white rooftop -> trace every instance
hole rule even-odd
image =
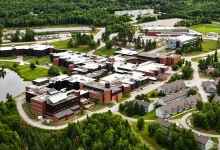
[[[48,78],[44,77],[40,78],[38,78],[32,81],[39,82],[40,82],[48,80]]]
[[[61,75],[51,78],[50,77],[50,81],[61,81],[66,78],[68,78],[68,75],[64,74],[61,74]]]
[[[48,100],[54,104],[59,102],[68,98],[69,97],[65,94],[67,93],[58,93],[60,94],[50,96],[49,98],[48,96]]]
[[[68,78],[69,82],[76,82],[85,83],[93,81],[95,81],[95,79],[84,76],[79,74],[74,74],[76,75],[73,75]]]
[[[149,61],[144,63],[143,63],[138,66],[136,70],[138,71],[151,72],[154,70],[159,70],[161,68],[165,68],[167,67],[163,64],[156,63]]]
[[[40,50],[38,51],[44,50],[49,48],[53,48],[55,47],[48,45],[44,45],[34,44],[32,45],[28,46],[30,45],[20,46],[16,46],[4,47],[0,47],[0,51],[12,50],[12,48],[19,49],[27,49]]]
[[[122,50],[115,51],[115,53],[127,55],[134,55],[139,53],[139,52],[126,49],[122,49]]]

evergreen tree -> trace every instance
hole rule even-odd
[[[32,70],[36,68],[36,65],[34,63],[30,63],[30,69]]]
[[[175,150],[187,150],[187,148],[184,143],[182,137],[179,137],[179,138],[175,144],[174,149]]]
[[[201,111],[204,106],[204,102],[201,100],[197,101],[197,102],[196,106],[199,111]]]
[[[216,49],[214,56],[214,62],[218,62],[218,54]]]
[[[134,112],[135,114],[139,114],[139,106],[137,102],[134,104]]]
[[[145,109],[143,105],[140,105],[139,111],[139,115],[142,116],[144,116],[146,112],[145,113]]]
[[[220,79],[217,85],[216,84],[217,94],[220,95]]]
[[[144,119],[143,118],[139,118],[137,121],[137,127],[139,130],[140,132],[144,127]]]

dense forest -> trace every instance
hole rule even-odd
[[[207,0],[194,0],[190,1],[174,0],[116,0],[112,1],[108,0],[21,0],[13,1],[9,0],[0,1],[0,24],[2,24],[6,27],[19,27],[51,25],[68,24],[80,24],[100,26],[104,26],[118,23],[127,22],[131,18],[127,15],[118,17],[114,15],[114,11],[120,10],[143,9],[150,8],[155,10],[155,14],[156,13],[162,14],[157,18],[162,19],[177,17],[185,19],[191,19],[204,20],[201,22],[211,21],[209,20],[219,21],[220,15],[220,1],[216,0],[209,1]],[[206,18],[205,20],[199,18]]]
[[[7,94],[8,101],[5,103],[0,102],[0,150],[17,150],[21,149],[26,150],[26,149],[33,150],[117,150],[148,150],[148,148],[140,142],[139,138],[131,131],[131,128],[127,120],[123,120],[121,116],[112,114],[111,111],[105,113],[99,114],[94,114],[83,121],[75,123],[69,123],[67,128],[58,131],[54,131],[44,130],[32,127],[28,125],[23,121],[21,119],[16,108],[16,104],[13,100],[11,95]]]

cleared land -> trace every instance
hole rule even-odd
[[[19,65],[19,63],[16,63],[18,66],[17,68],[14,68],[13,65],[15,62],[0,61],[0,66],[5,66],[3,67],[8,68],[18,73],[22,78],[26,80],[31,81],[39,77],[43,77],[48,76],[47,71],[47,69],[39,67],[34,68],[36,69],[31,70],[29,66],[30,65],[26,65],[20,66]]]
[[[220,25],[218,24],[198,24],[200,25],[196,25],[189,27],[191,29],[201,33],[207,33],[212,32],[219,33],[220,31]]]
[[[151,150],[160,150],[164,148],[166,148],[158,144],[157,143],[154,137],[150,137],[148,131],[148,126],[152,123],[145,122],[144,127],[145,128],[141,131],[139,131],[136,125],[138,123],[134,122],[136,123],[132,123],[131,128],[132,126],[132,129],[141,139],[146,145],[150,147]]]
[[[105,56],[110,56],[114,55],[115,49],[114,48],[108,49],[105,47],[103,47],[95,51],[95,54]]]
[[[66,49],[79,52],[84,53],[88,53],[90,50],[88,46],[86,45],[80,45],[79,47],[75,48],[71,48],[67,47],[67,42],[68,44],[69,39],[67,40],[58,41],[50,43],[52,45],[59,49]]]

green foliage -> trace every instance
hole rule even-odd
[[[36,61],[36,65],[39,65],[39,61],[37,59]]]
[[[125,112],[127,116],[132,117],[133,115],[137,115],[144,116],[146,114],[145,109],[143,105],[137,105],[139,104],[132,102],[134,101],[130,101],[130,102],[121,103],[119,106],[119,111],[121,112]]]
[[[139,130],[139,131],[143,130],[144,124],[144,119],[143,118],[139,118],[137,121],[137,127]]]
[[[202,113],[203,112],[199,112],[194,114],[193,113],[193,117],[194,125],[197,127],[201,127],[207,130],[209,130],[210,127],[208,123],[206,114]]]
[[[211,102],[214,100],[215,94],[213,93],[208,97],[208,101]]]
[[[216,86],[217,92],[216,92],[219,96],[220,94],[220,79],[218,83]]]
[[[194,72],[194,69],[187,65],[183,67],[182,72],[182,78],[185,79],[190,79],[192,76]]]
[[[161,90],[158,94],[158,96],[166,96],[166,94]]]
[[[154,122],[150,124],[148,128],[148,129],[149,134],[152,138],[155,133],[157,129],[162,128],[161,124],[157,122]]]
[[[144,22],[148,22],[155,21],[158,19],[154,16],[143,16],[143,17],[140,15],[138,15],[136,19],[137,21],[138,19],[138,23]]]
[[[36,65],[34,63],[30,63],[30,69],[32,70],[36,68]]]
[[[202,110],[204,106],[204,102],[201,100],[197,101],[197,102],[196,106],[199,111],[201,111]]]
[[[142,100],[147,101],[145,102],[150,102],[150,101],[147,96],[147,94],[139,94],[141,95],[137,95],[136,94],[135,99]]]
[[[24,36],[22,40],[22,41],[27,42],[35,41],[34,36],[35,38],[35,33],[33,29],[27,28],[26,27],[26,31]]]
[[[146,40],[146,44],[144,50],[145,51],[149,51],[156,48],[157,45],[155,39],[153,42],[150,40]]]
[[[198,39],[195,41],[184,44],[180,49],[179,47],[176,51],[177,54],[182,54],[183,53],[187,54],[193,52],[201,52],[203,50],[202,43],[201,39]]]
[[[107,40],[106,43],[106,47],[107,49],[111,49],[112,47],[115,43],[115,41],[111,40]]]
[[[168,83],[169,83],[182,79],[182,76],[178,74],[176,74],[172,76],[171,77],[168,81]]]
[[[59,71],[60,71],[59,67],[52,65],[48,70],[48,74],[51,76],[56,76],[60,74]]]
[[[197,94],[197,91],[193,89],[190,89],[188,92],[188,94],[189,96]]]
[[[180,67],[176,64],[173,64],[171,67],[173,71],[177,71],[179,68]]]

